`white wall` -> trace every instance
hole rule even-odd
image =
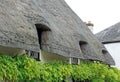
[[[105,44],[105,46],[113,58],[115,62],[116,65],[114,66],[120,69],[120,43],[111,43],[109,44]]]
[[[41,57],[41,61],[44,62],[49,62],[60,61],[64,61],[69,62],[69,58],[67,57],[62,56],[55,54],[43,51],[42,52]]]
[[[13,56],[17,55],[21,55],[21,54],[25,53],[25,51],[21,49],[16,48],[6,47],[0,46],[0,53],[8,54],[9,55]]]

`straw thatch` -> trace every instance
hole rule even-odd
[[[96,60],[109,64],[114,64],[114,62],[110,55],[107,55],[107,59],[105,58],[105,54],[102,53],[103,47],[102,49],[101,45],[88,28],[83,22],[69,7],[65,2],[64,0],[0,0],[0,45],[10,47],[19,48],[38,52],[40,50],[39,45],[37,32],[36,27],[38,27],[42,30],[46,30],[43,33],[42,37],[41,44],[42,49],[49,52],[58,54],[63,56],[83,59]]]
[[[116,24],[111,26],[108,28],[96,34],[97,37],[101,42],[106,44],[107,43],[113,43],[120,42],[120,22]]]

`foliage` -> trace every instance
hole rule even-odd
[[[5,80],[3,79],[9,80],[13,80],[19,82],[19,81],[26,82],[35,82],[39,81],[44,82],[62,82],[64,80],[65,82],[69,82],[68,81],[69,78],[73,78],[75,80],[89,80],[91,82],[120,82],[120,70],[119,70],[116,68],[110,67],[107,65],[97,62],[81,62],[80,65],[71,65],[67,63],[62,63],[64,62],[57,61],[53,63],[51,62],[47,63],[43,63],[35,60],[33,58],[29,57],[26,55],[24,55],[13,57],[3,54],[0,54],[0,80]]]

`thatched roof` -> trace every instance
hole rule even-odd
[[[108,58],[106,61],[105,54],[102,53],[103,47],[99,42],[94,36],[88,28],[83,22],[69,7],[65,2],[64,0],[0,0],[0,45],[5,46],[14,47],[35,51],[39,51],[39,47],[37,33],[36,29],[35,24],[40,24],[49,28],[50,30],[51,31],[47,32],[47,38],[43,41],[42,46],[43,47],[42,49],[49,52],[58,54],[64,56],[77,58],[94,60],[98,60],[108,64],[114,64],[114,62],[111,56],[109,55],[107,55],[107,59]]]
[[[111,26],[108,28],[96,34],[97,37],[101,42],[106,43],[113,43],[120,42],[120,22],[116,24]]]

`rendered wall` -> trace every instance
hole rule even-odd
[[[0,46],[0,53],[7,54],[12,56],[19,55],[25,53],[25,51],[21,49],[16,48],[6,47]]]
[[[49,62],[60,61],[64,61],[69,62],[69,58],[68,57],[64,57],[59,55],[50,53],[43,51],[42,52],[41,57],[41,61],[44,62]]]
[[[105,44],[105,48],[106,47],[108,51],[111,55],[113,58],[115,62],[115,67],[119,68],[120,70],[120,43],[112,43],[108,44]]]

